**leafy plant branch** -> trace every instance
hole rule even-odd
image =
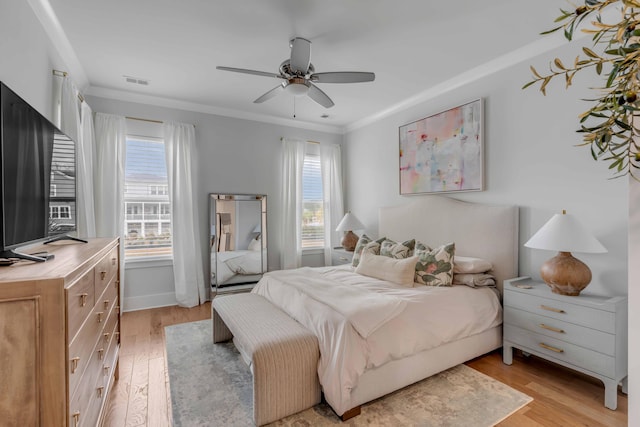
[[[616,177],[629,175],[640,181],[640,148],[638,143],[640,136],[640,84],[639,79],[640,61],[640,0],[586,0],[583,4],[570,11],[561,9],[561,15],[554,21],[561,25],[540,34],[548,34],[562,30],[566,39],[571,41],[576,30],[590,18],[589,26],[579,30],[585,33],[591,34],[594,46],[602,47],[602,54],[587,47],[582,48],[583,56],[577,55],[571,66],[567,66],[557,57],[549,64],[549,73],[542,73],[530,66],[534,79],[524,85],[523,89],[539,83],[539,89],[545,96],[548,83],[555,78],[564,76],[565,88],[571,86],[574,75],[586,69],[591,69],[606,79],[603,87],[593,89],[598,91],[598,97],[586,100],[593,103],[590,109],[579,115],[580,129],[576,131],[583,134],[583,142],[580,146],[589,146],[593,159],[606,161]],[[620,18],[617,23],[605,23],[602,19],[602,14],[606,8],[619,8]]]

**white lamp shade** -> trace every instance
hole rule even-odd
[[[345,215],[341,221],[337,226],[336,231],[344,231],[361,230],[365,228],[363,224],[349,211]]]
[[[598,253],[604,253],[608,250],[572,215],[563,213],[564,214],[556,214],[525,243],[524,246],[531,248],[564,252]]]

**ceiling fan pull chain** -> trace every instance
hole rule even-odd
[[[293,97],[293,117],[295,120],[296,116],[296,97]]]

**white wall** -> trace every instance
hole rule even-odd
[[[576,132],[578,114],[587,109],[587,104],[579,100],[592,95],[587,88],[596,84],[577,75],[574,79],[575,86],[565,92],[563,84],[550,84],[546,98],[533,88],[524,91],[520,89],[530,78],[529,61],[490,75],[370,125],[349,132],[345,137],[347,198],[347,208],[356,214],[367,227],[367,233],[377,235],[378,207],[407,203],[415,196],[400,196],[398,172],[398,127],[402,125],[478,98],[484,98],[485,128],[485,172],[486,192],[458,193],[449,196],[465,200],[499,204],[514,204],[520,206],[520,242],[524,242],[554,214],[564,209],[578,217],[609,250],[608,254],[575,254],[592,268],[593,278],[589,291],[618,295],[627,293],[627,179],[609,180],[610,174],[605,163],[593,162],[588,148],[573,146],[582,140]],[[539,265],[554,254],[548,251],[520,248],[520,274],[539,277]],[[575,57],[575,47],[567,46],[552,54],[564,57]],[[539,69],[545,69],[551,55],[531,61]]]
[[[66,66],[57,51],[52,45],[48,37],[27,1],[0,0],[0,66],[0,80],[51,121],[53,121],[53,69],[65,70]]]
[[[203,263],[208,266],[208,238],[209,234],[208,193],[235,194],[267,194],[268,265],[270,270],[280,268],[280,246],[279,237],[281,232],[280,215],[281,149],[280,137],[307,139],[327,143],[341,144],[342,135],[200,113],[108,99],[91,96],[86,96],[87,101],[94,111],[157,120],[171,120],[194,124],[196,128],[197,154],[197,168],[196,193]],[[153,305],[140,305],[146,297],[156,306],[176,303],[171,297],[173,290],[173,277],[171,264],[152,264],[148,269],[136,263],[133,268],[125,267],[124,310],[147,308]],[[319,255],[306,257],[305,264],[311,265]]]
[[[640,425],[640,383],[638,379],[640,375],[640,309],[640,272],[640,208],[640,182],[631,179],[629,186],[629,281],[629,327],[628,331],[629,341],[629,378],[634,379],[629,384],[629,395],[628,406],[629,410],[628,425],[633,426]]]

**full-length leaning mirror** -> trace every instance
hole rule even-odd
[[[210,250],[210,280],[212,292],[218,293],[243,291],[251,289],[267,270],[267,244],[266,209],[267,195],[228,194],[209,194]]]

